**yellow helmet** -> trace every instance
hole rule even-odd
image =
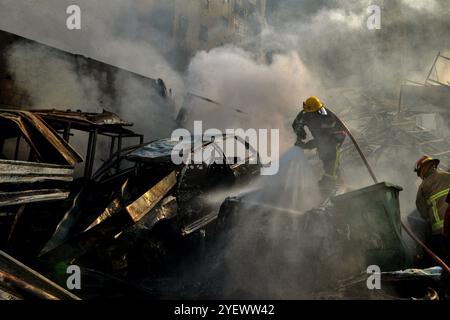
[[[323,103],[320,100],[320,99],[314,96],[309,98],[303,103],[303,107],[306,112],[316,112],[322,108],[323,107],[324,107]]]

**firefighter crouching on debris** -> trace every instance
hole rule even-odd
[[[446,248],[448,245],[447,240],[444,235],[444,220],[448,206],[446,199],[450,191],[450,173],[437,170],[440,160],[425,156],[417,161],[415,171],[419,177],[423,180],[417,192],[416,205],[418,210],[423,218],[427,220],[430,224],[432,233],[432,237],[429,243],[430,249],[434,251],[439,255],[447,255]]]
[[[323,164],[324,175],[319,182],[319,187],[323,190],[331,190],[335,188],[336,184],[340,177],[340,149],[346,137],[346,133],[344,128],[338,120],[335,115],[325,108],[324,104],[316,97],[309,97],[303,104],[303,109],[296,118],[292,126],[297,136],[297,140],[296,145],[304,149],[317,149],[320,158]],[[313,140],[306,142],[303,141],[308,137],[304,127],[307,127],[313,136]]]

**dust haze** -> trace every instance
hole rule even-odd
[[[246,39],[244,48],[232,43],[207,51],[198,51],[183,70],[177,67],[175,48],[165,33],[155,29],[153,23],[158,7],[155,1],[120,1],[116,0],[78,1],[86,18],[86,29],[78,33],[65,30],[65,8],[74,1],[23,1],[1,0],[1,6],[9,9],[0,11],[0,28],[73,52],[82,54],[154,78],[162,78],[173,91],[177,107],[172,117],[185,101],[188,91],[221,102],[220,106],[193,100],[189,120],[204,120],[204,128],[248,128],[281,129],[281,153],[288,152],[281,173],[301,156],[290,150],[295,140],[291,125],[305,98],[312,95],[323,97],[325,104],[339,114],[349,106],[328,99],[328,91],[337,88],[356,88],[371,95],[396,101],[402,81],[408,79],[423,82],[437,52],[450,48],[450,7],[447,0],[355,0],[345,1],[323,0],[272,0],[268,2],[266,27],[258,39]],[[41,67],[48,70],[45,83],[28,79],[37,72],[27,66],[30,48],[14,48],[11,52],[11,70],[30,92],[39,106],[95,106],[98,98],[93,79],[75,77],[71,66],[62,60],[46,60],[44,51],[36,53],[42,60]],[[276,298],[295,297],[294,290],[283,290],[290,280],[307,271],[293,268],[279,257],[292,261],[297,242],[283,242],[282,254],[266,252],[256,256],[252,265],[262,267],[254,271],[256,275],[286,272],[272,285],[266,284],[261,288],[256,285],[261,279],[257,276],[249,286],[256,297],[263,290],[270,290]],[[380,179],[405,186],[401,204],[405,214],[414,208],[416,181],[412,168],[416,155],[395,148],[384,154],[374,166]],[[297,205],[303,191],[314,190],[318,177],[309,177],[307,185],[296,186],[305,176],[304,167],[288,168],[289,180],[282,173],[273,181],[267,182],[265,192],[279,195],[281,182],[283,189],[296,190],[289,195]],[[143,88],[130,84],[119,84],[125,95],[131,97],[117,111],[140,128],[145,128],[145,111],[141,110],[139,99],[144,99]],[[247,270],[235,259],[248,251],[242,245],[253,231],[248,224],[244,224],[243,236],[232,243],[225,260],[235,271],[229,275],[231,287],[240,281]],[[357,188],[373,184],[362,165],[356,168],[343,168],[349,186]],[[382,8],[381,30],[369,30],[366,25],[369,14],[366,8],[374,3]],[[268,222],[271,226],[270,240],[278,245],[283,228],[275,215]],[[56,79],[52,78],[52,68],[64,69],[64,77]],[[81,94],[80,86],[93,88],[87,96]],[[170,25],[163,15],[158,15],[159,25]],[[277,205],[285,205],[287,201],[270,198]],[[298,166],[306,165],[304,161],[298,161]],[[394,102],[392,112],[396,111]]]

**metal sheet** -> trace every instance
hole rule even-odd
[[[39,289],[46,292],[46,293],[59,299],[66,300],[80,300],[80,298],[63,288],[46,278],[42,275],[0,250],[0,270],[8,273],[16,277],[22,281]]]
[[[70,166],[63,166],[47,164],[28,162],[20,161],[0,160],[0,184],[12,183],[16,184],[19,183],[31,183],[47,181],[54,181],[71,182],[73,179],[74,168]]]
[[[43,119],[39,115],[29,111],[6,109],[0,109],[0,118],[1,118],[11,121],[16,124],[22,135],[39,158],[43,161],[48,160],[58,164],[63,164],[74,165],[83,161],[82,157],[67,143],[59,136],[57,132],[47,125]]]
[[[75,197],[72,202],[72,206],[65,214],[63,218],[56,228],[55,232],[52,236],[48,241],[39,254],[40,256],[52,250],[61,245],[68,240],[70,234],[76,224],[78,220],[80,215],[79,206],[79,201],[81,193],[80,191]]]
[[[43,117],[56,120],[65,121],[77,122],[84,125],[89,126],[107,126],[111,125],[126,126],[131,126],[134,124],[121,119],[117,114],[105,110],[101,113],[93,113],[73,111],[51,110],[40,110],[35,112]]]
[[[27,117],[28,119],[34,126],[60,154],[67,162],[70,165],[74,165],[82,161],[81,156],[68,144],[50,127],[37,115],[30,112],[21,112],[21,115]]]
[[[85,231],[87,231],[98,225],[104,221],[115,215],[121,211],[122,209],[122,203],[120,198],[116,198],[106,207],[104,211]]]
[[[128,213],[135,223],[140,220],[158,204],[177,183],[177,176],[175,171],[174,171],[171,173],[157,184],[144,194],[138,199],[127,207],[126,209]]]
[[[126,207],[126,211],[135,223],[139,221],[157,205],[177,183],[177,179],[176,172],[174,171],[167,176],[145,193],[135,201]],[[105,209],[103,213],[85,230],[85,232],[100,224],[123,210],[123,202],[121,196],[113,200]],[[122,194],[124,194],[128,181],[122,186]]]
[[[44,190],[34,190],[15,192],[0,192],[0,207],[5,206],[17,205],[22,204],[48,201],[63,200],[67,199],[69,195],[69,192],[64,191],[57,189],[46,189]]]
[[[151,230],[159,221],[172,219],[177,215],[178,211],[178,207],[176,198],[172,196],[168,196],[170,197],[165,198],[162,202],[153,209],[140,221],[146,228]]]
[[[218,218],[218,213],[216,212],[212,212],[207,215],[182,228],[181,232],[183,236],[186,236],[206,226]]]

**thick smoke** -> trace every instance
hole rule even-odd
[[[6,9],[0,11],[0,28],[61,49],[95,59],[156,79],[164,79],[168,88],[172,88],[176,98],[183,94],[183,84],[179,74],[173,70],[163,53],[171,50],[170,41],[165,41],[165,35],[160,29],[156,29],[152,23],[155,12],[164,12],[157,1],[145,1],[137,0],[125,2],[116,0],[84,1],[75,2],[81,7],[81,30],[70,31],[66,27],[66,8],[74,1],[61,1],[43,0],[35,2],[2,0],[2,6]],[[21,49],[16,48],[14,54],[12,63],[15,67],[24,62],[22,69],[31,66],[32,60],[19,61],[22,56],[32,57],[32,48],[22,48],[22,52],[16,52]],[[64,65],[64,71],[68,71],[61,80],[61,86],[65,78],[74,77],[71,73],[73,66]],[[52,64],[51,57],[44,58],[41,51],[38,56],[46,61],[44,67]],[[60,61],[54,61],[55,67],[51,68],[43,68],[44,72],[54,70]],[[59,105],[70,104],[71,96]],[[27,90],[39,92],[35,87],[31,86]],[[74,83],[65,83],[69,87],[74,87]],[[18,82],[28,80],[20,78]],[[158,18],[163,19],[164,14]],[[40,95],[45,96],[46,91]]]
[[[326,104],[339,114],[351,108],[344,100],[338,101],[328,94],[329,89],[353,87],[368,95],[387,103],[373,107],[369,101],[362,101],[364,108],[370,107],[373,112],[390,105],[392,114],[396,112],[400,85],[405,79],[423,81],[437,52],[449,47],[450,13],[445,1],[348,1],[344,2],[330,1],[284,1],[269,1],[268,15],[269,27],[261,34],[264,57],[256,55],[258,51],[248,52],[231,46],[198,53],[191,62],[186,79],[186,85],[189,91],[202,94],[224,104],[220,107],[199,101],[194,102],[192,119],[205,121],[212,127],[275,127],[281,129],[282,149],[286,151],[292,144],[294,139],[290,125],[303,99],[310,95],[317,95],[323,98]],[[416,179],[410,168],[417,155],[404,151],[401,158],[389,147],[378,159],[371,159],[379,177],[406,187],[406,192],[402,192],[402,205],[408,213],[414,206]],[[372,184],[369,174],[362,164],[359,168],[350,167],[346,170],[347,182],[353,189]],[[381,11],[381,30],[369,30],[366,25],[369,14],[366,9],[373,4],[380,5]],[[354,115],[350,111],[343,119],[352,119]],[[234,112],[235,108],[246,111],[245,115]]]
[[[268,124],[279,126],[282,131],[282,140],[289,141],[290,123],[302,99],[310,95],[322,96],[327,104],[338,113],[350,107],[328,98],[327,89],[355,87],[375,98],[382,99],[389,98],[388,105],[396,112],[400,84],[406,79],[423,81],[437,52],[449,48],[450,13],[445,1],[348,1],[344,2],[330,1],[269,1],[268,18],[270,27],[263,32],[263,52],[267,52],[268,64],[260,63],[257,58],[250,59],[250,53],[230,48],[215,49],[207,53],[201,52],[192,61],[189,69],[188,86],[196,88],[211,97],[235,107],[255,109],[262,112],[252,112],[244,122],[264,126]],[[379,177],[387,177],[402,185],[411,185],[415,178],[410,171],[411,165],[405,166],[404,161],[413,162],[415,157],[404,157],[405,161],[396,160],[392,155],[380,160],[379,163],[389,163],[391,167],[379,166]],[[366,25],[369,14],[366,9],[373,4],[381,6],[381,30],[369,30]],[[354,174],[361,187],[371,182],[366,173],[363,179]],[[218,112],[217,122],[227,123],[229,119]],[[206,116],[198,115],[194,118],[210,119],[215,115],[208,112]],[[401,173],[394,176],[385,174],[390,168]],[[411,203],[415,196],[411,192],[405,200]],[[268,72],[254,72],[268,68]],[[204,110],[204,104],[197,108]],[[347,118],[353,118],[351,112]]]
[[[295,140],[291,127],[292,120],[300,110],[301,98],[313,93],[318,95],[321,91],[320,84],[314,77],[296,52],[274,56],[272,62],[268,64],[257,62],[251,53],[233,46],[228,46],[205,52],[200,52],[194,57],[189,66],[186,80],[187,88],[190,92],[204,95],[223,104],[219,106],[196,99],[192,103],[192,109],[191,120],[203,120],[206,127],[210,127],[222,129],[231,128],[259,128],[280,129],[282,138],[281,145],[283,150],[290,148]]]
[[[265,63],[250,53],[231,47],[221,48],[199,53],[192,61],[189,69],[187,85],[189,89],[225,103],[226,112],[202,103],[195,103],[193,119],[202,119],[214,126],[222,127],[228,125],[277,126],[282,130],[282,138],[284,146],[291,144],[290,124],[301,100],[310,95],[323,96],[326,104],[339,114],[352,106],[328,100],[327,89],[353,87],[387,103],[376,106],[380,109],[390,106],[392,114],[396,112],[400,84],[406,79],[423,81],[437,52],[449,47],[450,15],[445,1],[348,1],[344,3],[335,1],[275,1],[275,11],[269,12],[269,28],[262,33],[263,51],[267,53]],[[230,288],[243,282],[247,285],[247,296],[259,297],[266,292],[270,292],[269,296],[292,297],[288,286],[298,274],[307,270],[288,270],[289,252],[296,244],[285,242],[281,256],[286,252],[287,256],[277,259],[267,251],[271,246],[260,249],[251,264],[251,270],[239,259],[245,256],[248,249],[245,245],[259,225],[244,222],[244,230],[241,229],[232,243],[227,262],[230,268]],[[393,145],[387,147],[377,159],[369,159],[373,165],[380,181],[388,181],[403,186],[405,190],[401,194],[401,208],[404,215],[413,210],[417,183],[411,165],[419,155],[406,148]],[[359,166],[343,165],[345,181],[348,186],[354,189],[374,184],[361,161]],[[378,4],[382,9],[382,21],[381,30],[369,30],[366,25],[369,15],[366,10],[370,4]],[[280,242],[285,229],[275,214],[265,222],[277,229],[268,236],[272,245]],[[281,272],[284,277],[272,285],[262,282],[256,275]],[[280,194],[278,183],[269,184],[265,187],[275,196],[266,198],[279,205],[275,198]],[[233,108],[245,109],[250,114],[249,118],[238,121],[232,113]],[[369,101],[363,101],[365,108],[373,107]],[[248,279],[248,275],[255,275],[257,279]]]
[[[154,43],[163,43],[161,29],[156,30],[152,24],[140,23],[151,18],[159,7],[155,5],[156,1],[135,1],[131,4],[120,1],[82,1],[76,2],[81,8],[82,29],[78,31],[69,31],[66,27],[66,9],[73,1],[56,1],[44,0],[37,2],[4,0],[1,5],[8,10],[0,10],[0,28],[67,51],[72,53],[79,54],[155,79],[164,79],[167,88],[172,90],[175,101],[183,94],[183,85],[181,77],[170,65],[162,53],[169,48],[155,47]],[[104,109],[118,113],[124,119],[135,124],[134,130],[145,135],[148,141],[167,137],[174,128],[175,111],[172,104],[163,101],[150,86],[148,81],[144,83],[119,71],[112,81],[100,72],[94,73],[79,69],[74,60],[47,48],[30,44],[16,43],[5,52],[9,73],[14,79],[17,86],[28,95],[30,105],[22,105],[23,108],[45,109],[80,110],[87,112],[100,112]],[[80,132],[70,141],[83,156],[87,139]],[[107,159],[107,144],[100,138],[97,159]],[[124,141],[124,145],[138,143],[138,140]],[[105,85],[113,95],[105,94]],[[25,17],[18,19],[19,13]]]
[[[9,48],[7,54],[8,68],[11,74],[16,80],[16,85],[20,88],[26,91],[31,101],[31,105],[21,107],[28,107],[42,109],[46,108],[83,109],[88,112],[93,112],[98,111],[99,105],[98,101],[101,100],[99,91],[95,89],[98,85],[95,79],[89,76],[82,76],[77,73],[74,65],[63,56],[56,56],[46,48],[41,47],[37,47],[32,44],[18,44]],[[90,88],[90,90],[84,90],[84,88]]]
[[[277,9],[270,22],[276,26],[276,37],[269,33],[268,38],[273,47],[283,50],[288,46],[296,48],[308,66],[318,74],[328,87],[369,86],[382,89],[388,94],[397,94],[399,83],[406,78],[415,78],[422,81],[426,71],[437,52],[450,46],[447,35],[450,29],[448,4],[444,1],[397,1],[347,1],[343,2],[331,1],[275,1]],[[366,23],[369,17],[368,6],[374,4],[379,5],[381,9],[381,30],[368,30]]]
[[[277,128],[281,130],[282,150],[288,150],[295,140],[291,125],[303,99],[311,95],[324,96],[325,103],[339,114],[345,112],[349,105],[332,100],[329,89],[354,87],[375,97],[389,98],[394,113],[401,82],[405,79],[423,81],[437,52],[450,48],[450,8],[445,0],[362,0],[339,1],[327,0],[268,0],[268,26],[259,37],[247,39],[245,50],[234,44],[197,53],[190,63],[185,74],[178,74],[167,61],[173,48],[165,33],[154,28],[155,12],[164,13],[164,9],[156,5],[156,1],[79,1],[86,19],[86,29],[80,32],[70,32],[65,29],[65,8],[72,2],[43,0],[38,2],[2,0],[11,10],[0,10],[0,27],[67,50],[84,54],[154,78],[163,78],[174,91],[179,104],[186,91],[219,101],[221,106],[190,98],[191,111],[189,120],[205,120],[205,127],[225,128]],[[411,168],[416,156],[391,145],[375,165],[380,180],[387,180],[407,187],[401,206],[407,211],[413,208],[416,181]],[[372,183],[363,166],[345,168],[346,183],[354,189]],[[366,25],[369,14],[366,7],[375,3],[382,8],[381,30],[369,30]],[[135,103],[125,103],[122,112],[139,124],[139,116],[147,111],[134,108]],[[283,233],[276,216],[272,218],[271,240],[279,241],[276,235]],[[71,66],[57,60],[50,65],[69,71],[63,82],[72,82]],[[268,259],[254,260],[264,264],[264,272],[275,273],[285,272],[276,268],[279,261],[272,261],[270,266],[265,265]],[[283,298],[283,288],[279,283],[263,289],[273,291],[278,298]],[[169,25],[170,17],[157,13],[159,25]],[[52,103],[70,95],[49,92],[48,97],[54,99]],[[268,183],[269,193],[279,194],[279,183]],[[297,271],[288,270],[281,279],[286,284]],[[26,72],[20,64],[13,62],[16,72],[23,75],[26,83]],[[74,101],[82,101],[87,98],[95,100],[97,95],[94,90],[88,97],[73,97]],[[129,93],[139,100],[144,97],[139,90]],[[291,246],[286,246],[285,257],[292,258]],[[28,84],[46,91],[46,84]],[[27,58],[27,54],[19,51],[14,56]],[[27,18],[18,19],[18,13],[25,13]],[[233,251],[228,262],[233,266]],[[232,247],[240,251],[239,242]],[[290,177],[302,179],[301,174]],[[54,29],[54,24],[62,27]],[[71,92],[77,94],[75,87]]]

